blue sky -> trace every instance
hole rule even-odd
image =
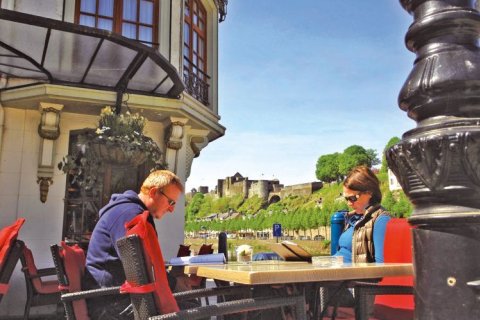
[[[413,19],[396,0],[367,1],[349,0],[337,1],[311,0],[229,0],[227,20],[220,24],[219,43],[219,105],[220,123],[227,128],[226,134],[208,145],[194,161],[186,186],[187,191],[202,185],[213,188],[217,181],[238,172],[251,179],[278,179],[286,185],[315,181],[315,165],[321,155],[342,151],[348,146],[356,144],[377,150],[379,157],[389,139],[415,127],[415,122],[397,107],[398,94],[412,67],[415,55],[405,48],[404,36]]]

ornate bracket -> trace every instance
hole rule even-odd
[[[169,170],[173,172],[177,172],[178,152],[182,149],[183,145],[184,133],[184,127],[188,119],[178,118],[173,118],[172,116],[170,126],[166,129],[165,138],[166,150],[165,154],[166,160]]]
[[[190,177],[192,162],[193,164],[193,159],[199,156],[201,150],[208,145],[209,141],[207,137],[209,131],[205,130],[190,130],[189,133],[188,140],[190,141],[189,146],[186,151],[186,162],[185,166],[186,174],[186,178]]]

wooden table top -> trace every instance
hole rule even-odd
[[[207,265],[189,266],[185,267],[185,273],[191,274],[195,274],[202,277],[250,285],[265,284],[295,283],[302,282],[314,282],[371,279],[389,276],[404,276],[413,275],[413,265],[410,263],[358,263],[354,264],[346,263],[341,266],[335,267],[321,267],[315,266],[310,263],[300,262],[262,261],[249,264],[232,263],[220,265]]]

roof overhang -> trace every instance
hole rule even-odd
[[[177,99],[184,89],[181,78],[174,66],[156,50],[139,42],[107,31],[14,11],[0,9],[0,74],[25,79],[29,85],[46,83],[113,91],[117,93],[117,106],[123,93],[129,93]]]

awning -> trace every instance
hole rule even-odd
[[[117,103],[122,93],[132,93],[173,98],[177,98],[184,88],[181,78],[174,67],[158,51],[139,42],[107,31],[4,9],[0,9],[0,73],[8,75],[32,80],[32,84],[49,83],[114,91],[118,93]]]

